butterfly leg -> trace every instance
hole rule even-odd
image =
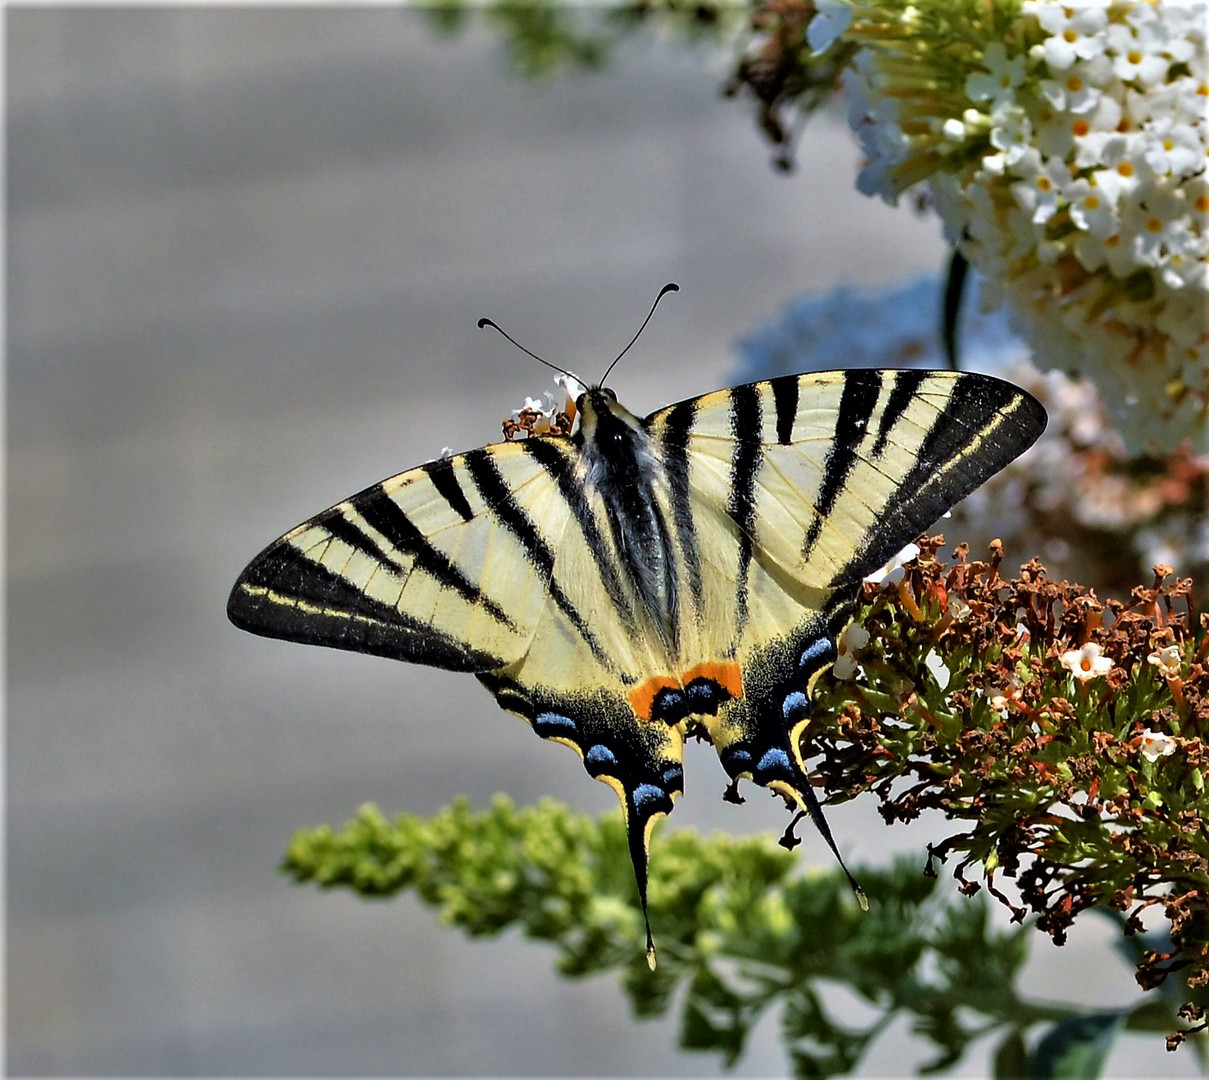
[[[608,691],[555,695],[538,688],[523,688],[499,672],[479,675],[480,681],[495,695],[502,708],[526,718],[539,736],[571,746],[580,756],[589,775],[614,789],[622,804],[628,842],[646,930],[647,961],[654,969],[655,952],[647,908],[648,860],[650,836],[655,822],[672,811],[675,799],[683,792],[683,726],[641,721],[625,699]]]

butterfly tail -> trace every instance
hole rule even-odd
[[[649,841],[651,828],[656,820],[670,811],[670,796],[668,800],[668,810],[656,810],[647,816],[645,822],[632,792],[625,792],[622,797],[622,803],[627,833],[628,848],[633,866],[646,935],[646,959],[651,971],[656,968],[656,954],[648,911],[648,879]]]
[[[781,796],[799,811],[782,840],[790,848],[797,843],[792,830],[803,815],[808,815],[838,861],[863,909],[867,909],[867,897],[845,865],[808,776],[798,743],[811,717],[810,691],[816,676],[836,659],[835,632],[848,618],[850,604],[836,601],[827,621],[809,620],[791,634],[754,649],[745,661],[742,694],[723,702],[716,717],[702,716],[722,763],[733,780],[749,779]]]
[[[683,728],[656,720],[640,720],[625,697],[607,692],[560,694],[540,686],[524,686],[519,678],[521,664],[513,668],[479,675],[479,680],[492,692],[501,708],[526,718],[539,736],[571,747],[580,757],[588,774],[615,790],[623,807],[629,853],[632,861],[645,925],[647,963],[654,967],[655,953],[647,906],[649,841],[655,822],[670,813],[683,788]]]
[[[869,907],[867,896],[862,888],[848,869],[833,837],[819,801],[808,780],[799,787],[799,793],[806,806],[806,812],[834,855],[841,869],[844,873],[863,911],[868,911]],[[783,840],[787,844],[792,835],[792,823]]]

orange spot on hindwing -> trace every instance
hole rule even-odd
[[[691,715],[716,715],[723,702],[743,696],[742,674],[739,665],[736,661],[711,661],[697,665],[680,676],[662,675],[650,679],[631,690],[628,695],[630,704],[637,716],[644,721],[660,720],[673,726]]]

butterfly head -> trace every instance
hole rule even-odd
[[[585,390],[575,401],[575,408],[579,416],[580,432],[584,441],[606,447],[617,444],[636,433],[641,428],[641,420],[618,402],[614,391],[606,387],[595,386]]]

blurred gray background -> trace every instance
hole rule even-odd
[[[508,411],[550,386],[548,373],[474,322],[490,314],[533,349],[591,379],[628,339],[660,284],[682,285],[610,381],[636,412],[722,385],[735,362],[731,343],[794,295],[843,283],[884,284],[942,265],[936,224],[861,198],[852,187],[857,151],[839,119],[820,119],[807,135],[794,176],[776,174],[746,107],[719,97],[728,57],[641,38],[625,46],[605,73],[530,85],[511,75],[498,42],[480,30],[442,41],[418,12],[393,10],[7,9],[8,320],[7,409],[7,951],[8,1071],[19,1074],[718,1074],[717,1060],[675,1051],[675,1022],[633,1022],[612,978],[566,984],[551,972],[552,950],[516,937],[468,943],[409,898],[377,904],[292,886],[275,868],[294,828],[350,818],[360,803],[430,814],[462,792],[482,807],[499,790],[525,805],[547,793],[592,813],[616,808],[613,793],[589,781],[570,752],[541,743],[468,678],[245,636],[225,622],[225,594],[246,560],[291,525],[365,485],[437,454],[494,440]],[[740,810],[720,802],[724,778],[708,748],[693,747],[674,824],[743,832],[784,826],[779,804],[755,796]],[[1092,928],[1061,954],[1039,939],[1033,990],[1111,1004],[1134,997],[1127,975],[1089,988],[1078,972],[1078,948],[1100,955],[1107,939]],[[830,814],[837,839],[853,863],[923,846],[925,834],[885,830],[871,807],[855,803]],[[774,1018],[756,1034],[740,1074],[783,1073]],[[920,1056],[894,1031],[864,1067],[868,1075],[904,1074]],[[1151,1046],[1125,1070],[1180,1074],[1194,1059]],[[803,860],[826,866],[827,851],[808,835]]]

